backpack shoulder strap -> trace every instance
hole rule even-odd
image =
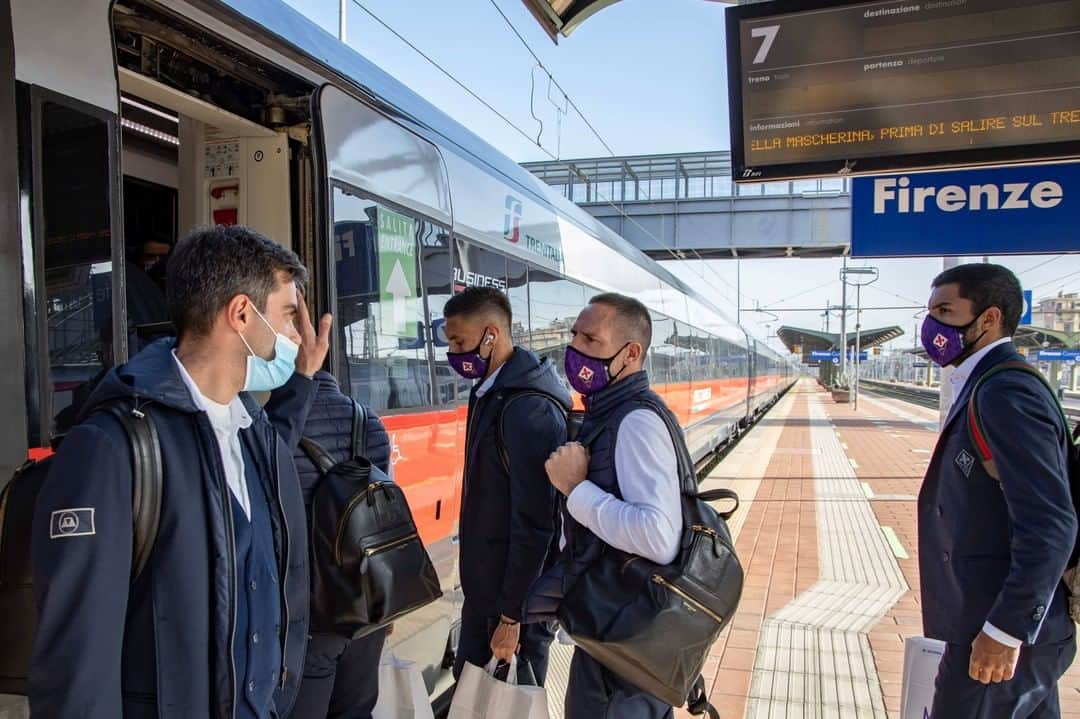
[[[549,393],[539,390],[526,389],[508,393],[504,398],[497,417],[496,428],[496,446],[504,471],[510,472],[510,461],[504,438],[503,426],[505,414],[510,404],[517,399],[529,396],[537,396],[545,398],[555,405],[564,416],[567,414],[565,409],[559,400]]]
[[[1049,383],[1040,371],[1025,362],[1006,362],[993,367],[981,376],[973,389],[968,402],[967,417],[970,434],[983,462],[991,462],[993,459],[991,450],[985,436],[984,425],[977,409],[976,398],[979,390],[986,381],[996,375],[1006,371],[1019,371],[1036,377],[1046,389],[1062,417],[1068,437],[1068,419],[1062,407]]]
[[[360,403],[353,400],[354,410],[352,433],[352,449],[354,458],[362,457],[367,458],[367,424],[368,416],[366,407]]]
[[[148,405],[129,406],[125,403],[112,403],[104,410],[117,419],[128,435],[132,450],[133,484],[133,545],[131,582],[140,576],[150,557],[157,537],[160,521],[163,487],[163,467],[159,437]]]
[[[697,483],[692,460],[683,435],[682,429],[675,421],[667,409],[649,398],[640,398],[637,402],[657,413],[667,428],[675,449],[682,493],[691,496],[697,496]]]
[[[325,475],[334,467],[336,463],[331,455],[319,444],[315,441],[306,437],[302,437],[299,443],[300,448],[311,461],[319,473]]]

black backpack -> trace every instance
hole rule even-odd
[[[726,522],[738,507],[738,494],[726,488],[699,492],[693,465],[679,426],[665,408],[650,401],[646,402],[663,420],[675,445],[681,490],[683,530],[677,556],[672,563],[663,566],[605,545],[603,553],[577,577],[560,602],[557,616],[562,627],[584,651],[615,674],[665,702],[679,707],[686,703],[691,714],[716,713],[709,704],[701,672],[710,649],[724,627],[730,622],[740,600],[744,576]],[[720,513],[707,502],[733,499],[734,508]],[[585,437],[586,446],[593,440]]]
[[[0,693],[25,695],[37,620],[37,610],[34,597],[31,559],[32,521],[38,493],[53,462],[51,457],[24,464],[0,493],[0,618]],[[128,434],[132,450],[133,472],[133,530],[132,583],[138,578],[147,564],[157,536],[161,510],[163,471],[159,440],[149,409],[145,406],[132,407],[128,402],[105,404],[95,412],[107,412],[117,419]],[[59,446],[60,437],[53,444]]]
[[[583,414],[580,410],[567,412],[561,401],[552,394],[540,390],[528,389],[521,389],[500,393],[502,402],[497,418],[496,427],[496,447],[503,467],[508,473],[510,470],[509,457],[505,442],[503,428],[506,411],[513,401],[528,396],[538,396],[546,399],[553,403],[559,412],[566,418],[567,432],[566,442],[575,441],[583,419]]]
[[[323,477],[313,493],[310,517],[312,565],[311,618],[312,630],[337,633],[349,637],[363,636],[441,597],[442,593],[438,576],[420,538],[405,496],[400,487],[364,457],[366,416],[363,408],[357,405],[353,426],[353,457],[338,463],[316,442],[305,437],[299,444]]]

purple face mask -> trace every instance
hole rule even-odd
[[[628,344],[609,358],[597,358],[586,355],[572,347],[568,347],[564,359],[564,367],[568,381],[574,390],[585,396],[591,395],[601,390],[611,383],[614,378],[610,375],[610,365]]]
[[[486,359],[481,356],[479,351],[484,344],[494,339],[485,327],[481,341],[472,351],[457,353],[447,352],[448,363],[458,374],[467,379],[479,379],[487,374],[491,354]]]
[[[946,366],[955,362],[966,353],[970,345],[965,341],[965,336],[969,328],[974,325],[978,317],[965,325],[959,326],[947,325],[929,315],[924,319],[921,331],[921,342],[930,359],[940,366]]]

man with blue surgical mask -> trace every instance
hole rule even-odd
[[[305,653],[309,585],[304,505],[290,449],[299,438],[279,435],[248,392],[273,390],[297,374],[311,378],[327,355],[330,316],[323,317],[317,335],[298,289],[307,272],[293,252],[246,227],[216,227],[196,230],[175,247],[168,269],[168,305],[179,338],[158,340],[108,374],[89,399],[81,421],[62,443],[36,503],[33,545],[34,584],[40,616],[29,680],[30,707],[35,716],[108,718],[142,716],[268,719],[287,715],[295,698]],[[148,562],[133,581],[132,444],[118,417],[97,409],[116,403],[137,418],[148,414],[157,432],[161,456],[161,512]],[[310,379],[292,385],[305,386],[313,399],[315,385]],[[67,517],[64,531],[58,531],[54,516]]]

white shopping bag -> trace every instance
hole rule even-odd
[[[398,659],[388,648],[382,655],[379,670],[379,687],[377,703],[372,712],[372,719],[434,719],[427,690],[420,672],[414,662]]]
[[[905,642],[901,697],[901,719],[929,719],[935,691],[935,680],[945,647],[944,642],[923,637],[908,637]]]
[[[516,656],[510,663],[506,681],[501,681],[493,676],[498,661],[493,658],[484,669],[466,662],[457,684],[447,719],[550,719],[546,691],[541,687],[517,685],[517,661]]]

